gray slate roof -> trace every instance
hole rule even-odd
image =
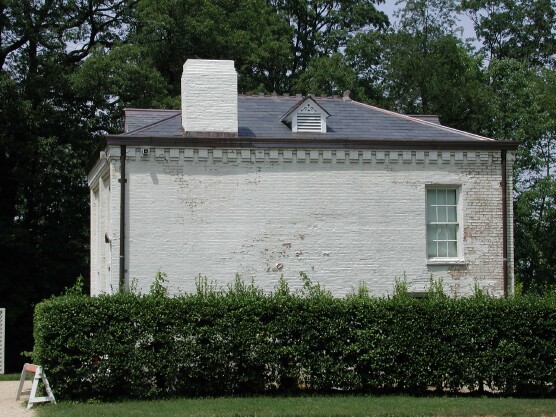
[[[287,112],[304,98],[292,96],[254,96],[238,95],[238,112],[239,138],[293,139],[298,138],[321,140],[336,139],[406,141],[495,141],[488,138],[450,128],[418,118],[399,114],[354,101],[340,98],[326,98],[312,97],[316,102],[331,115],[327,119],[327,133],[294,133],[281,120]],[[181,124],[181,110],[158,110],[126,109],[126,132],[121,135],[128,137],[172,138],[185,137]]]

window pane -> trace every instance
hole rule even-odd
[[[455,241],[457,237],[457,225],[448,225],[444,228],[446,228],[446,240],[451,240]]]
[[[442,229],[441,231],[442,226],[440,225],[435,225],[434,229],[434,233],[433,240],[436,240],[434,241],[441,239],[440,235],[441,237]]]
[[[427,256],[431,258],[432,257],[437,257],[437,245],[435,241],[429,240],[427,243]]]
[[[456,222],[457,220],[457,207],[455,206],[449,206],[448,208],[447,206],[448,214],[448,222]]]
[[[456,205],[456,190],[454,189],[450,189],[452,190],[446,190],[446,204],[452,205]]]
[[[436,222],[437,220],[436,211],[436,207],[430,206],[430,204],[427,208],[427,221],[430,222]]]
[[[436,240],[437,226],[435,225],[428,225],[427,230],[427,241],[432,241]]]
[[[436,190],[432,189],[428,189],[430,190],[427,190],[427,204],[430,205],[435,205],[436,203]]]
[[[457,242],[453,241],[452,242],[448,242],[448,256],[451,257],[457,257]]]
[[[445,242],[439,242],[438,245],[438,257],[447,257],[447,243]]]
[[[437,221],[440,222],[447,222],[448,217],[447,216],[447,207],[443,206],[438,206],[440,207],[437,207],[438,218]]]
[[[437,192],[437,204],[440,205],[445,205],[446,203],[446,194],[447,190],[436,190]]]
[[[443,225],[437,225],[436,228],[436,235],[435,240],[445,240],[446,233],[445,230],[445,226]]]

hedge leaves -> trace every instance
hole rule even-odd
[[[508,394],[529,393],[533,390],[544,392],[556,381],[556,299],[519,297],[512,299],[496,299],[484,296],[454,299],[429,294],[429,298],[416,300],[404,295],[387,298],[372,298],[364,291],[343,299],[334,298],[320,288],[308,285],[303,292],[291,294],[284,282],[273,294],[264,294],[252,286],[238,282],[224,292],[205,287],[194,294],[168,298],[159,291],[149,295],[120,294],[93,298],[72,294],[46,300],[36,307],[34,361],[46,367],[49,379],[57,397],[74,399],[155,398],[170,396],[244,395],[271,392],[328,392],[332,391],[421,393],[430,390],[445,392],[493,390]]]

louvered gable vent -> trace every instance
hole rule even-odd
[[[293,132],[300,133],[306,132],[309,133],[326,133],[326,119],[330,114],[315,102],[311,97],[307,97],[288,111],[288,112],[282,119],[282,121],[290,126]]]

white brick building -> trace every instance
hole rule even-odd
[[[126,110],[125,133],[105,137],[89,167],[89,183],[91,190],[91,294],[110,293],[133,282],[139,291],[147,292],[158,270],[167,273],[171,294],[195,291],[195,280],[200,274],[224,287],[237,274],[266,290],[273,290],[282,274],[294,289],[301,286],[300,270],[338,296],[354,292],[362,281],[376,295],[391,293],[395,278],[405,275],[411,291],[426,291],[431,276],[443,280],[445,289],[460,296],[471,293],[476,284],[499,297],[513,290],[512,164],[516,143],[497,141],[441,126],[434,117],[409,117],[342,98],[287,96],[237,96],[237,77],[231,61],[188,60],[182,80],[182,110]]]

